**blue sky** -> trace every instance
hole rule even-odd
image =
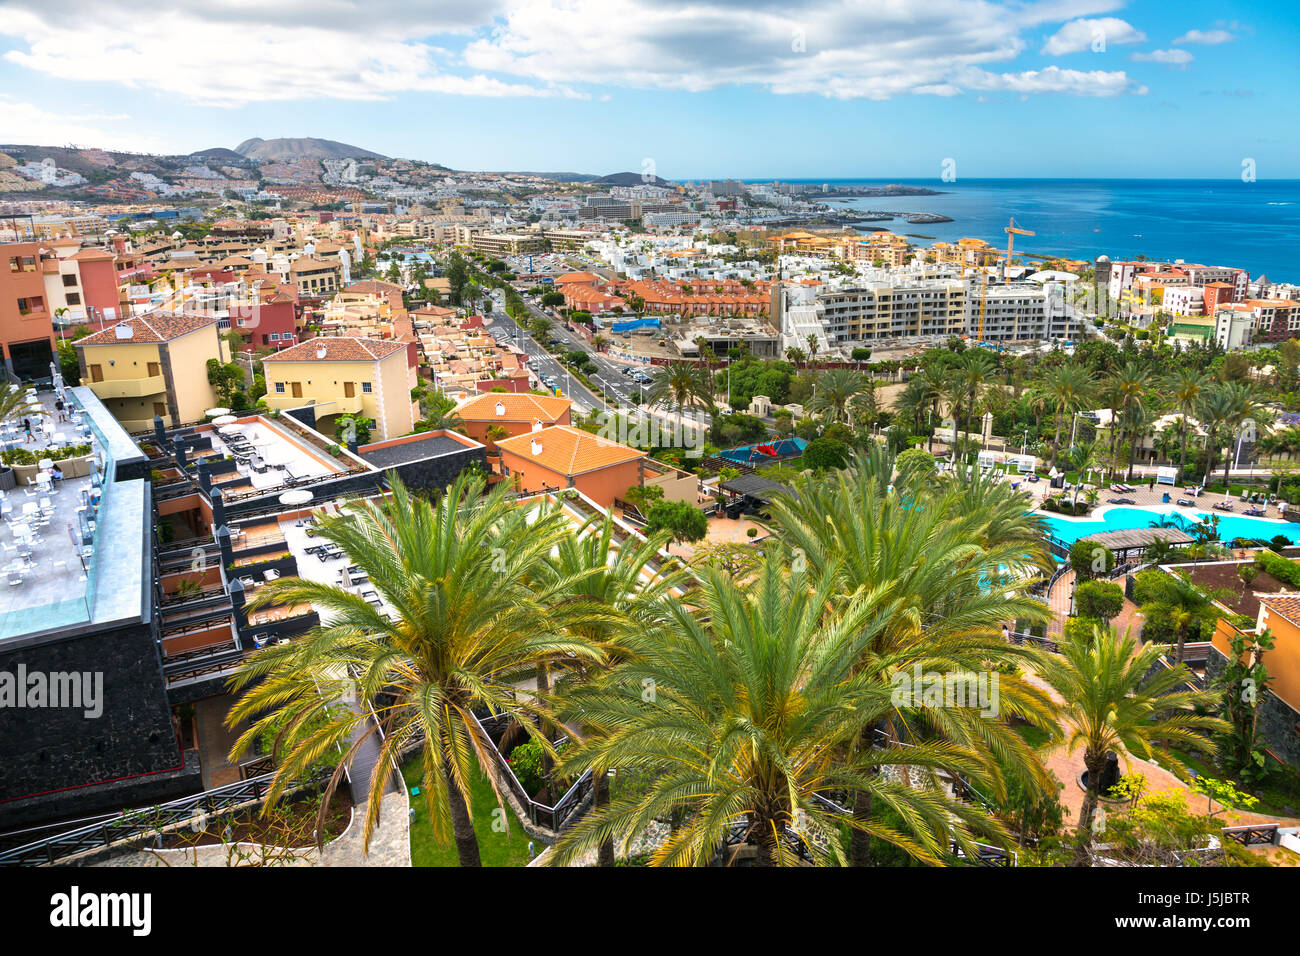
[[[170,153],[233,145],[251,136],[318,136],[464,169],[640,171],[648,158],[664,178],[933,177],[952,158],[961,177],[1070,177],[1237,178],[1245,158],[1254,159],[1259,179],[1300,178],[1300,133],[1292,121],[1300,82],[1293,49],[1300,13],[1292,2],[1061,0],[824,0],[798,5],[762,0],[450,0],[432,4],[393,0],[215,0],[181,10],[147,0],[0,0],[0,142],[95,145]]]

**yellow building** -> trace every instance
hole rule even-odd
[[[316,405],[316,429],[330,435],[339,416],[361,416],[373,420],[372,439],[379,441],[395,438],[411,432],[419,415],[410,393],[416,384],[416,370],[409,357],[412,346],[400,341],[353,337],[316,337],[263,359],[267,387],[266,402],[270,408],[284,410],[311,404]]]
[[[216,316],[156,312],[130,318],[76,342],[82,379],[129,432],[151,430],[155,414],[162,417],[168,428],[203,420],[206,410],[217,405],[217,396],[207,377],[207,362],[214,357],[225,363],[231,361],[227,344],[220,338]]]

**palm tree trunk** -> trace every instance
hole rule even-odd
[[[753,820],[752,829],[756,851],[754,862],[754,867],[774,867],[776,863],[776,847],[773,820],[762,817]]]
[[[598,813],[601,807],[609,805],[609,791],[608,774],[602,769],[596,767],[593,771],[593,806]],[[600,842],[597,857],[597,865],[604,867],[615,867],[615,857],[612,836]]]
[[[870,857],[871,843],[870,834],[859,828],[868,824],[872,816],[873,802],[872,795],[865,791],[855,791],[853,795],[852,811],[855,824],[850,833],[850,867],[867,867],[872,865]]]
[[[1079,867],[1089,866],[1093,837],[1093,819],[1099,800],[1099,792],[1097,788],[1104,762],[1104,758],[1095,758],[1090,755],[1085,755],[1085,765],[1088,771],[1088,784],[1078,823],[1076,844],[1071,865]]]
[[[1187,450],[1187,430],[1186,413],[1184,413],[1181,432],[1181,446],[1179,472],[1179,481],[1183,480],[1183,474],[1185,470]]]
[[[1175,666],[1182,663],[1184,658],[1186,634],[1187,628],[1185,624],[1180,624],[1177,631],[1177,638],[1175,650]]]
[[[444,773],[448,791],[449,805],[454,838],[460,867],[465,868],[469,867],[476,868],[481,867],[481,863],[476,835],[464,796],[448,770]]]

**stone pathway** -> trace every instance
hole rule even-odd
[[[368,853],[362,852],[362,838],[366,805],[355,806],[351,823],[343,835],[325,847],[323,853],[312,847],[292,852],[287,858],[271,865],[290,866],[360,867],[410,867],[409,802],[404,788],[399,792],[390,793],[385,800],[380,820],[373,831]],[[162,850],[141,850],[89,862],[85,865],[99,867],[220,867],[259,865],[263,855],[254,847],[242,844],[239,850],[222,845],[188,849]]]

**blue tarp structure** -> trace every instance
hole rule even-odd
[[[636,319],[613,322],[610,327],[613,332],[618,333],[624,333],[644,328],[660,328],[660,321],[658,317],[642,317]]]

